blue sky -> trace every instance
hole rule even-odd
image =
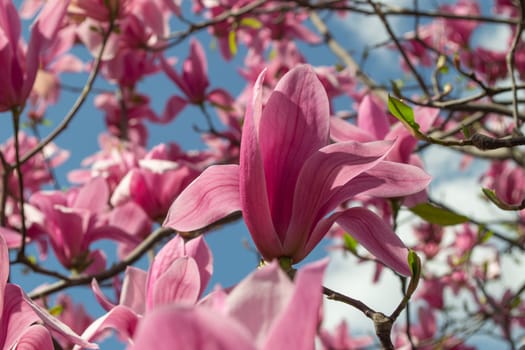
[[[225,287],[236,283],[254,269],[257,263],[255,254],[245,247],[245,242],[252,243],[243,222],[239,221],[206,235],[206,240],[213,251],[215,264],[213,277],[209,288],[219,283]],[[83,107],[65,132],[54,141],[58,146],[72,151],[70,159],[56,171],[60,184],[64,187],[70,186],[66,178],[68,171],[78,168],[84,158],[98,151],[98,135],[104,129],[103,114],[94,108],[93,99],[97,94],[91,94]],[[163,142],[177,141],[185,150],[202,149],[203,145],[198,134],[193,129],[194,124],[205,128],[205,120],[197,108],[187,107],[174,123],[168,126],[148,124],[150,132],[149,148]],[[224,82],[228,82],[227,89],[234,95],[239,94],[244,87],[244,82],[235,71],[242,65],[243,50],[230,62],[224,62],[209,36],[201,34],[197,36],[205,48],[208,55],[208,65],[211,87],[219,87]],[[364,23],[360,17],[352,17],[344,23],[336,19],[332,20],[336,36],[342,45],[358,52],[357,48],[372,40],[381,41],[381,32],[376,25],[368,25],[366,30],[356,31]],[[358,293],[361,288],[364,292],[363,301],[375,294],[381,299],[385,299],[380,288],[399,288],[394,284],[383,286],[369,286],[369,274],[361,276],[364,272],[350,263],[329,278],[341,289]],[[403,76],[397,65],[397,56],[384,48],[373,53],[365,66],[375,79],[385,82]],[[161,111],[167,98],[178,91],[174,84],[166,78],[156,76],[145,80],[138,89],[151,95],[153,107],[157,112]],[[39,130],[44,136],[57,125],[76,97],[75,93],[64,91],[59,104],[50,109],[47,117],[52,124]],[[312,48],[301,44],[301,48],[313,64],[331,65],[339,61],[325,48]],[[102,312],[89,290],[79,287],[72,289],[72,296],[77,300],[82,301],[93,316],[98,317]],[[20,268],[16,267],[12,269],[12,281],[21,284],[27,292],[46,280],[34,274],[23,274]],[[0,117],[0,141],[3,142],[13,134],[10,118],[7,114]],[[430,158],[435,171],[444,170],[443,163],[450,164],[451,159],[449,154],[433,154]],[[177,56],[180,63],[187,55],[188,40],[170,51],[168,55]],[[64,75],[64,82],[70,85],[82,87],[86,77]],[[323,242],[306,261],[316,260],[325,255],[329,242]],[[401,18],[395,22],[397,28],[410,29],[412,24],[409,20]],[[112,339],[102,347],[116,349],[124,346]],[[338,99],[337,108],[352,109],[347,100]],[[114,251],[114,247],[105,241],[94,246],[107,248],[108,255]],[[59,267],[52,257],[44,263],[47,268]],[[369,332],[367,328],[360,329],[360,323],[351,324],[351,329]],[[140,261],[138,266],[146,270],[148,263],[146,258]],[[108,88],[100,78],[94,85],[99,88]],[[336,304],[335,308],[346,314],[348,307]],[[87,62],[88,56],[85,51],[79,50],[79,56]],[[462,178],[471,179],[478,175],[476,171]],[[361,314],[352,320],[361,319],[368,322]],[[449,174],[442,174],[442,179],[450,178]],[[341,282],[343,279],[349,281],[346,286]],[[439,190],[439,181],[433,185]],[[468,204],[473,199],[464,199]],[[387,305],[394,305],[391,299]],[[466,189],[463,182],[462,193]]]

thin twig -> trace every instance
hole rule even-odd
[[[114,28],[114,22],[111,21],[107,30],[104,34],[100,51],[95,61],[91,72],[81,93],[67,114],[59,125],[44,139],[20,160],[21,164],[25,163],[27,161],[41,151],[44,147],[50,143],[67,128],[69,124],[80,108],[82,106],[91,90],[100,69],[103,53],[107,44],[107,42]]]
[[[98,274],[75,277],[64,279],[52,284],[43,287],[29,293],[29,297],[33,299],[41,298],[61,290],[74,286],[89,284],[94,278],[98,281],[102,281],[113,277],[124,270],[139,259],[158,242],[167,237],[169,237],[175,233],[174,229],[162,227],[158,229],[149,236],[127,255],[123,260],[104,271]]]
[[[513,117],[515,125],[514,130],[519,136],[522,132],[519,130],[521,122],[519,117],[518,106],[517,100],[518,100],[516,85],[516,79],[514,70],[515,64],[515,55],[518,43],[521,41],[521,37],[523,30],[523,20],[525,17],[525,1],[521,0],[520,2],[520,20],[516,26],[516,31],[510,49],[507,53],[506,58],[507,68],[510,75],[511,81],[513,106]]]

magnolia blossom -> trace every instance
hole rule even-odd
[[[44,217],[35,217],[32,229],[33,234],[40,234],[48,237],[56,255],[61,264],[67,268],[76,270],[80,272],[97,272],[105,267],[105,256],[101,250],[90,251],[90,244],[101,239],[111,239],[118,242],[137,243],[137,239],[120,228],[108,225],[106,215],[108,208],[109,188],[105,180],[101,177],[96,177],[79,189],[73,189],[67,192],[55,191],[43,191],[35,193],[30,199],[31,203],[40,210]]]
[[[240,155],[240,165],[221,165],[208,167],[174,202],[163,225],[182,231],[193,231],[204,227],[240,209],[256,246],[265,260],[284,258],[296,263],[304,259],[336,221],[381,261],[402,274],[410,275],[406,259],[407,251],[403,243],[383,220],[367,209],[356,207],[332,212],[341,204],[360,194],[382,197],[400,197],[425,189],[430,177],[417,167],[383,160],[392,148],[392,142],[379,142],[361,143],[353,141],[329,144],[329,103],[326,92],[312,68],[301,64],[285,74],[263,106],[262,86],[265,72],[259,76],[254,88],[253,103],[248,107],[243,128]]]
[[[48,1],[43,8],[39,17],[32,27],[30,40],[26,50],[22,49],[20,41],[21,28],[18,13],[11,0],[0,0],[0,112],[19,106],[23,106],[33,87],[40,64],[41,54],[48,48],[55,36],[65,14],[69,1],[61,0]]]
[[[213,272],[213,260],[211,252],[201,236],[186,243],[180,236],[176,236],[161,249],[147,272],[133,267],[128,267],[126,271],[123,285],[118,304],[114,304],[103,295],[97,282],[93,281],[92,286],[96,297],[102,307],[108,311],[89,326],[83,333],[82,338],[90,341],[103,334],[108,329],[114,329],[119,333],[120,337],[128,341],[133,339],[137,325],[143,316],[167,305],[194,305],[203,293]]]
[[[208,349],[282,350],[289,349],[313,350],[320,320],[320,309],[322,300],[321,285],[323,274],[327,264],[326,259],[306,266],[298,271],[293,283],[275,262],[252,273],[230,291],[217,290],[199,305],[191,308],[187,305],[173,304],[158,308],[145,316],[138,326],[133,343],[128,350],[163,350],[184,348],[189,350]]]
[[[54,348],[50,332],[48,328],[59,334],[61,338],[70,343],[78,344],[86,348],[98,348],[95,344],[84,341],[66,325],[54,318],[27,297],[18,285],[7,283],[9,275],[9,256],[6,243],[0,234],[0,348],[5,349],[48,350],[53,350]]]

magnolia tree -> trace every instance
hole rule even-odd
[[[525,72],[525,44],[522,40],[525,6],[523,1],[393,1],[324,0],[306,1],[48,0],[0,1],[0,109],[5,137],[0,148],[0,342],[3,349],[102,349],[111,330],[126,349],[467,349],[482,348],[488,340],[500,347],[517,350],[525,333],[525,306],[521,302],[525,279],[520,265],[525,248],[525,163],[521,82]],[[206,242],[208,235],[223,235],[233,222],[243,222],[252,239],[247,245],[258,260],[238,261],[252,271],[231,286],[209,285],[214,272],[213,253]],[[371,292],[378,289],[392,304],[386,309],[371,307],[366,297],[356,298],[352,287],[342,290],[326,286],[329,263],[344,256],[351,259],[342,278]],[[173,137],[160,145],[155,137],[155,124],[166,130],[179,130],[183,119],[192,120],[184,133],[197,135],[201,144],[185,151]],[[328,326],[329,306],[336,304],[343,314],[357,311],[372,327],[366,330],[343,319],[338,327]],[[64,146],[59,142],[86,108],[93,122],[105,127],[88,129]],[[460,176],[465,184],[443,198],[436,189]],[[96,313],[75,296],[80,285],[103,311]],[[208,65],[216,71],[233,66],[231,79],[208,77]],[[401,296],[393,300],[381,280],[394,279]],[[371,265],[373,274],[360,280],[352,270]],[[159,89],[150,88],[163,79],[171,83],[158,101]],[[99,149],[80,163],[78,153],[89,147]],[[35,288],[27,286],[27,276],[46,281]],[[68,156],[76,162],[67,170],[61,170]],[[461,201],[467,190],[474,193],[470,202]],[[446,150],[445,162],[436,158]],[[486,215],[475,215],[484,206]]]

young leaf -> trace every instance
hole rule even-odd
[[[262,27],[262,23],[257,19],[255,18],[242,18],[240,22],[240,25],[246,27],[247,27],[254,29],[259,29]]]
[[[232,56],[235,56],[237,52],[236,34],[237,33],[233,30],[229,32],[228,37],[228,41],[230,52]]]
[[[413,135],[420,138],[424,138],[424,135],[419,131],[420,127],[418,123],[415,120],[413,109],[399,99],[396,98],[389,95],[388,100],[388,108],[391,114],[393,115],[407,127],[411,131]]]
[[[420,278],[421,270],[421,263],[420,259],[414,251],[410,250],[408,256],[408,261],[410,269],[412,274],[410,282],[406,294],[409,296],[411,296],[417,287]]]
[[[467,216],[460,215],[446,209],[438,207],[429,203],[423,203],[410,208],[410,210],[421,218],[430,223],[439,225],[444,226],[455,225],[470,221]]]
[[[357,253],[357,249],[358,243],[352,236],[347,233],[344,233],[343,237],[345,248],[347,249],[351,252],[355,254]]]

